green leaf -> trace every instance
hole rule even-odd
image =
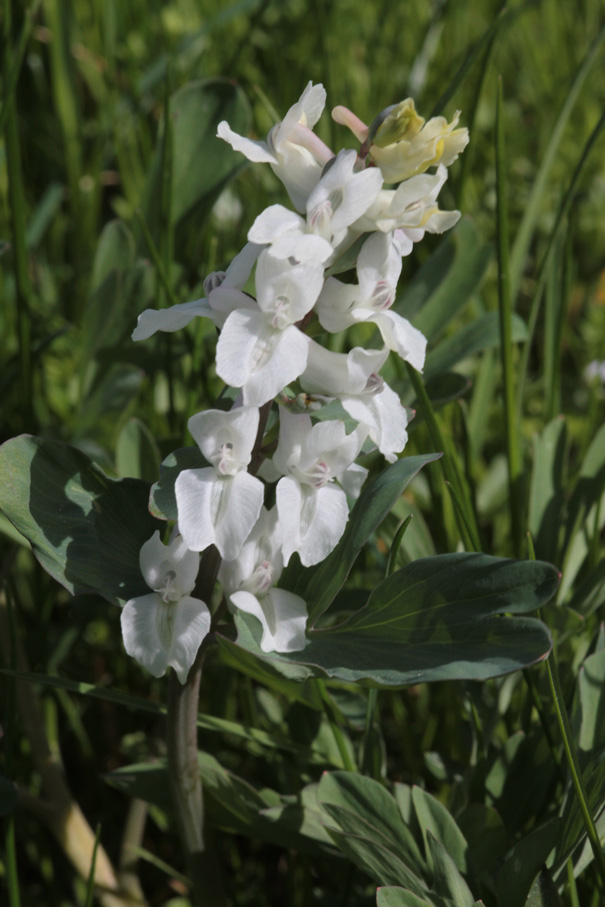
[[[243,135],[248,131],[250,117],[249,106],[243,91],[229,79],[206,79],[187,83],[171,96],[169,108],[172,121],[172,183],[171,192],[172,208],[169,220],[176,228],[175,250],[183,250],[187,239],[198,232],[221,191],[246,163],[241,154],[234,152],[229,145],[216,136],[219,121],[227,120],[234,131]],[[161,171],[162,155],[160,144],[156,149],[145,193],[145,219],[157,245],[160,223],[158,199],[161,195]]]
[[[341,771],[323,774],[318,791],[318,801],[327,812],[338,821],[338,816],[343,816],[343,809],[365,823],[364,829],[376,842],[389,848],[417,872],[421,872],[427,865],[412,834],[403,821],[395,799],[380,783],[364,775]]]
[[[134,266],[135,258],[135,244],[133,235],[127,226],[122,221],[115,219],[106,224],[99,239],[95,254],[90,288],[92,293],[98,289],[113,270],[126,271]]]
[[[432,862],[434,874],[432,891],[441,896],[444,902],[453,907],[469,907],[474,901],[473,895],[464,879],[460,874],[454,861],[443,846],[432,834],[430,829],[427,833],[428,850]]]
[[[323,563],[306,570],[292,566],[282,575],[281,586],[295,591],[307,601],[310,625],[328,608],[343,585],[361,549],[367,540],[383,521],[403,491],[423,466],[438,459],[442,455],[437,453],[400,459],[369,481],[364,488],[350,515],[344,534],[336,548]]]
[[[477,803],[470,803],[456,820],[468,844],[470,861],[478,876],[489,875],[495,867],[499,865],[507,848],[507,834],[503,823],[497,811],[492,807]]]
[[[149,482],[156,481],[160,466],[159,451],[155,439],[145,424],[137,418],[131,418],[122,428],[118,436],[116,444],[116,471],[123,477],[139,478]]]
[[[414,807],[423,836],[427,857],[430,852],[428,841],[429,832],[441,843],[460,871],[468,872],[468,845],[461,831],[449,812],[440,802],[418,786],[414,786],[412,790],[412,798]]]
[[[265,841],[280,847],[294,848],[317,855],[326,852],[327,837],[316,838],[286,824],[278,822],[274,811],[269,819],[264,814],[265,810],[275,811],[283,805],[283,799],[276,791],[266,788],[259,790],[221,765],[214,757],[207,753],[198,752],[198,764],[204,790],[206,811],[210,825],[232,834],[246,835],[256,840]],[[162,760],[155,763],[143,763],[121,768],[104,776],[107,783],[129,796],[138,798],[170,811],[171,801],[166,762]]]
[[[239,633],[236,645],[282,670],[289,671],[295,666],[304,666],[318,676],[336,677],[349,682],[365,680],[388,688],[447,679],[484,679],[508,673],[545,658],[552,647],[548,629],[538,620],[521,617],[501,617],[505,611],[515,615],[534,610],[550,600],[558,585],[558,573],[551,565],[541,562],[517,561],[492,557],[483,554],[467,553],[420,559],[387,577],[373,591],[367,604],[339,626],[309,632],[307,647],[299,652],[284,654],[264,654],[260,648],[260,623],[249,615],[237,614],[235,618]]]
[[[498,901],[499,907],[519,907],[520,904],[524,904],[536,877],[559,838],[564,821],[558,817],[551,820],[525,837],[515,845],[499,872],[497,878]]]
[[[500,330],[497,312],[489,312],[460,329],[452,336],[444,340],[427,355],[424,373],[426,381],[449,370],[459,363],[484,350],[499,345],[500,341]],[[527,329],[522,319],[517,315],[512,316],[512,342],[517,343],[527,340]]]
[[[73,594],[95,592],[115,604],[123,604],[129,599],[149,592],[139,568],[139,550],[160,525],[147,510],[149,484],[134,479],[112,480],[82,452],[57,441],[24,435],[5,443],[0,449],[0,507],[13,524],[29,541],[37,558],[45,570]]]
[[[525,907],[563,907],[563,903],[548,870],[543,869],[535,879],[525,903]]]
[[[377,889],[376,896],[376,903],[377,907],[433,907],[430,901],[418,896],[410,891],[399,887],[391,886],[384,886]]]
[[[375,884],[404,885],[417,893],[421,895],[428,893],[426,885],[416,878],[407,865],[388,847],[369,837],[364,833],[366,829],[363,822],[357,822],[358,834],[354,833],[355,822],[354,815],[350,814],[352,824],[350,830],[346,832],[332,827],[326,829],[338,847],[353,863],[364,871]],[[341,816],[346,815],[347,811],[343,809]]]
[[[194,469],[206,467],[210,465],[203,456],[198,446],[181,448],[169,454],[160,465],[160,479],[151,487],[149,506],[151,513],[159,519],[176,521],[178,517],[174,487],[177,478],[181,471],[188,469]]]
[[[578,689],[581,708],[581,720],[578,743],[580,752],[586,763],[586,758],[592,754],[596,756],[600,750],[605,749],[605,648],[586,658],[581,668],[578,677]]]
[[[529,526],[535,551],[537,557],[556,561],[558,555],[560,530],[563,523],[563,510],[565,502],[565,458],[567,442],[566,422],[561,416],[550,422],[536,438],[534,444],[534,458],[531,482],[529,508]]]
[[[404,292],[396,301],[393,308],[400,314],[413,321],[414,325],[425,334],[431,343],[439,337],[457,313],[468,301],[479,286],[493,253],[493,247],[489,244],[481,244],[476,230],[470,221],[463,219],[438,247],[409,283]]]

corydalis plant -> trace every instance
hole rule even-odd
[[[210,275],[205,282],[206,298],[160,311],[142,312],[132,338],[142,341],[158,331],[176,331],[198,317],[209,317],[220,331],[216,352],[216,371],[225,383],[240,392],[230,412],[211,410],[191,416],[189,429],[209,465],[180,472],[175,487],[178,520],[175,537],[166,553],[158,549],[159,539],[145,545],[140,561],[147,579],[151,550],[161,563],[173,557],[173,549],[197,554],[215,546],[222,561],[218,575],[229,608],[253,615],[262,625],[262,651],[293,652],[305,647],[306,603],[298,596],[277,586],[282,571],[296,552],[304,566],[317,565],[333,551],[346,529],[350,503],[358,496],[368,472],[356,462],[363,447],[374,446],[392,463],[407,442],[408,412],[379,373],[391,351],[422,371],[427,340],[407,320],[392,310],[402,259],[427,232],[440,233],[456,224],[460,212],[440,212],[436,199],[447,177],[447,167],[468,142],[468,132],[440,118],[424,123],[409,100],[379,116],[369,129],[346,108],[335,108],[334,119],[350,126],[362,147],[332,151],[312,133],[327,100],[323,86],[309,84],[298,101],[262,142],[239,136],[223,121],[217,135],[253,162],[267,162],[285,186],[296,211],[274,204],[261,213],[250,227],[247,244],[226,271]],[[162,597],[162,589],[126,604],[124,626],[127,651],[155,674],[172,665],[183,683],[207,629],[207,603],[186,598]],[[355,348],[346,354],[332,352],[305,332],[316,319],[327,333],[338,333],[359,322],[375,323],[383,343],[382,349]],[[345,283],[325,273],[359,240],[355,282]],[[313,413],[336,400],[354,423],[353,429],[337,418],[313,422]],[[270,429],[278,445],[262,447],[268,409],[276,421]],[[275,482],[272,510],[263,507],[267,489]],[[155,648],[153,657],[143,650],[152,638]],[[187,613],[191,620],[189,639],[182,615]],[[254,295],[245,292],[253,273]],[[175,608],[175,618],[169,621],[165,609]]]

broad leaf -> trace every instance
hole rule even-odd
[[[412,790],[412,799],[425,844],[425,851],[429,854],[428,834],[431,833],[437,841],[441,843],[460,871],[468,872],[468,845],[462,833],[449,812],[440,802],[418,786],[414,786]]]
[[[217,126],[221,120],[227,120],[235,132],[246,134],[250,117],[248,101],[240,88],[230,79],[207,79],[188,83],[174,93],[170,100],[170,114],[172,130],[172,152],[171,221],[177,232],[175,247],[179,258],[187,235],[196,235],[221,191],[246,163],[242,155],[233,151],[228,144],[217,137]],[[154,238],[158,238],[162,172],[162,151],[160,139],[151,168],[145,195],[145,217]]]
[[[307,647],[302,651],[286,654],[264,654],[260,648],[260,623],[249,615],[235,614],[239,633],[236,644],[219,641],[223,644],[248,651],[285,671],[291,671],[294,666],[306,667],[308,672],[353,682],[363,680],[387,687],[398,687],[424,682],[448,679],[484,679],[508,673],[545,658],[552,647],[549,631],[540,621],[524,617],[501,617],[505,612],[516,615],[532,611],[549,601],[558,586],[558,573],[551,565],[541,562],[517,561],[492,557],[483,554],[467,553],[419,559],[383,580],[371,594],[367,604],[339,626],[309,631]]]
[[[135,479],[111,480],[83,452],[57,441],[23,435],[5,443],[0,449],[0,507],[13,524],[29,541],[37,558],[46,571],[74,595],[86,592],[95,592],[114,604],[123,604],[130,598],[149,593],[139,567],[139,550],[156,529],[163,527],[147,511],[149,484]]]
[[[561,818],[555,818],[529,834],[516,844],[500,870],[497,877],[498,903],[502,907],[517,907],[525,902],[535,879],[551,851],[559,839],[563,822]]]

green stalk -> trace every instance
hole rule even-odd
[[[504,143],[502,77],[498,81],[496,112],[496,181],[497,203],[498,284],[500,326],[500,342],[504,389],[504,408],[508,471],[512,537],[515,556],[520,557],[520,550],[523,518],[521,503],[521,464],[519,440],[515,415],[514,396],[512,325],[512,311],[510,282],[508,221],[506,199],[506,161]]]
[[[26,238],[26,207],[15,96],[14,91],[12,96],[7,96],[5,102],[5,147],[8,182],[8,191],[11,214],[12,245],[14,258],[14,268],[16,292],[16,312],[20,382],[21,407],[25,429],[34,429],[33,420],[32,394],[30,297],[31,293]],[[4,79],[6,85],[10,77],[10,56],[8,52],[11,36],[11,2],[6,4],[4,42],[5,50]]]
[[[576,883],[575,879],[572,859],[570,857],[567,861],[567,873],[571,906],[572,907],[580,907],[580,905]]]
[[[101,824],[99,822],[96,828],[94,845],[89,874],[87,882],[87,887],[84,907],[93,907],[93,902],[95,887],[95,873],[97,853],[99,845],[101,828]]]
[[[173,165],[173,139],[170,109],[170,75],[167,69],[165,85],[164,126],[161,149],[161,182],[159,232],[159,257],[162,262],[166,281],[160,281],[158,308],[164,308],[172,295],[164,289],[172,286],[171,269],[173,254],[172,193]],[[172,348],[173,339],[170,333],[165,333],[163,337],[165,356],[165,368],[168,384],[169,410],[169,423],[171,431],[175,431],[176,416],[174,394],[174,374]]]
[[[406,531],[414,515],[410,513],[403,521],[398,528],[394,538],[389,552],[385,574],[388,578],[395,569],[397,558],[402,541]]]
[[[555,656],[553,650],[546,663],[550,690],[555,711],[562,737],[567,761],[578,803],[596,863],[601,888],[605,891],[605,855],[601,846],[597,830],[588,805],[588,800],[582,777],[576,748],[566,709]],[[540,610],[538,615],[542,621],[542,615]]]
[[[418,401],[420,402],[422,410],[432,441],[436,449],[444,452],[440,462],[445,480],[450,482],[462,509],[465,519],[461,520],[457,509],[456,514],[459,529],[463,537],[477,550],[481,550],[478,527],[475,514],[468,495],[465,481],[449,439],[442,434],[431,403],[420,375],[413,367],[406,363],[407,371]],[[467,524],[472,531],[467,537]]]
[[[5,866],[10,907],[20,907],[19,878],[16,851],[14,814],[7,816],[5,835]],[[15,743],[15,718],[17,711],[14,676],[9,676],[7,680],[6,695],[6,717],[4,725],[4,771],[9,780],[12,775]],[[16,637],[12,595],[7,584],[5,590],[9,629],[10,649],[9,668],[14,671],[16,667]]]
[[[33,4],[31,9],[25,10],[24,20],[18,40],[16,48],[11,60],[5,35],[4,53],[6,54],[5,61],[5,70],[3,74],[3,92],[4,96],[2,106],[0,110],[0,136],[4,130],[7,115],[13,101],[18,80],[33,20],[42,1],[37,0]],[[7,11],[5,21],[8,30],[10,23],[10,16]]]
[[[445,484],[451,496],[459,525],[463,526],[465,531],[464,536],[464,541],[466,549],[471,551],[478,552],[481,550],[479,539],[474,533],[473,527],[467,519],[464,507],[457,493],[451,483],[446,480]]]
[[[169,678],[167,713],[167,750],[169,778],[178,829],[185,850],[188,872],[193,884],[192,901],[194,907],[221,907],[226,903],[222,880],[212,853],[205,848],[203,825],[203,791],[197,756],[197,716],[200,686],[204,658],[212,637],[212,629],[204,639],[185,683],[181,684],[173,670]],[[220,557],[215,547],[211,546],[203,554],[194,595],[206,602],[210,602],[220,564]],[[217,611],[213,618],[214,626],[219,615]]]

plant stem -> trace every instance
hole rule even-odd
[[[433,443],[437,449],[443,451],[443,456],[440,462],[445,480],[450,482],[461,510],[464,515],[464,520],[460,519],[460,511],[456,509],[457,522],[462,536],[471,550],[481,551],[478,527],[475,514],[468,494],[468,490],[450,441],[441,431],[428,395],[421,377],[413,367],[406,363],[407,371],[416,396],[422,407],[422,414],[426,422]]]
[[[605,890],[605,855],[601,846],[596,826],[588,805],[588,800],[582,777],[577,751],[573,741],[573,737],[566,709],[555,656],[553,651],[547,660],[546,665],[553,704],[563,740],[565,752],[572,781],[586,830],[594,856],[602,889]],[[539,610],[539,618],[543,619]]]
[[[496,111],[496,181],[497,205],[498,287],[500,324],[500,341],[504,391],[504,408],[509,486],[509,493],[513,550],[516,557],[520,556],[522,518],[520,489],[521,475],[520,450],[515,413],[512,326],[512,310],[510,280],[508,222],[506,198],[506,183],[503,114],[503,100],[502,81],[499,77]]]
[[[335,716],[333,704],[326,689],[324,682],[318,679],[316,683],[324,708],[325,713],[328,720],[345,769],[348,771],[356,773],[358,769],[352,759],[346,744],[345,738]]]

